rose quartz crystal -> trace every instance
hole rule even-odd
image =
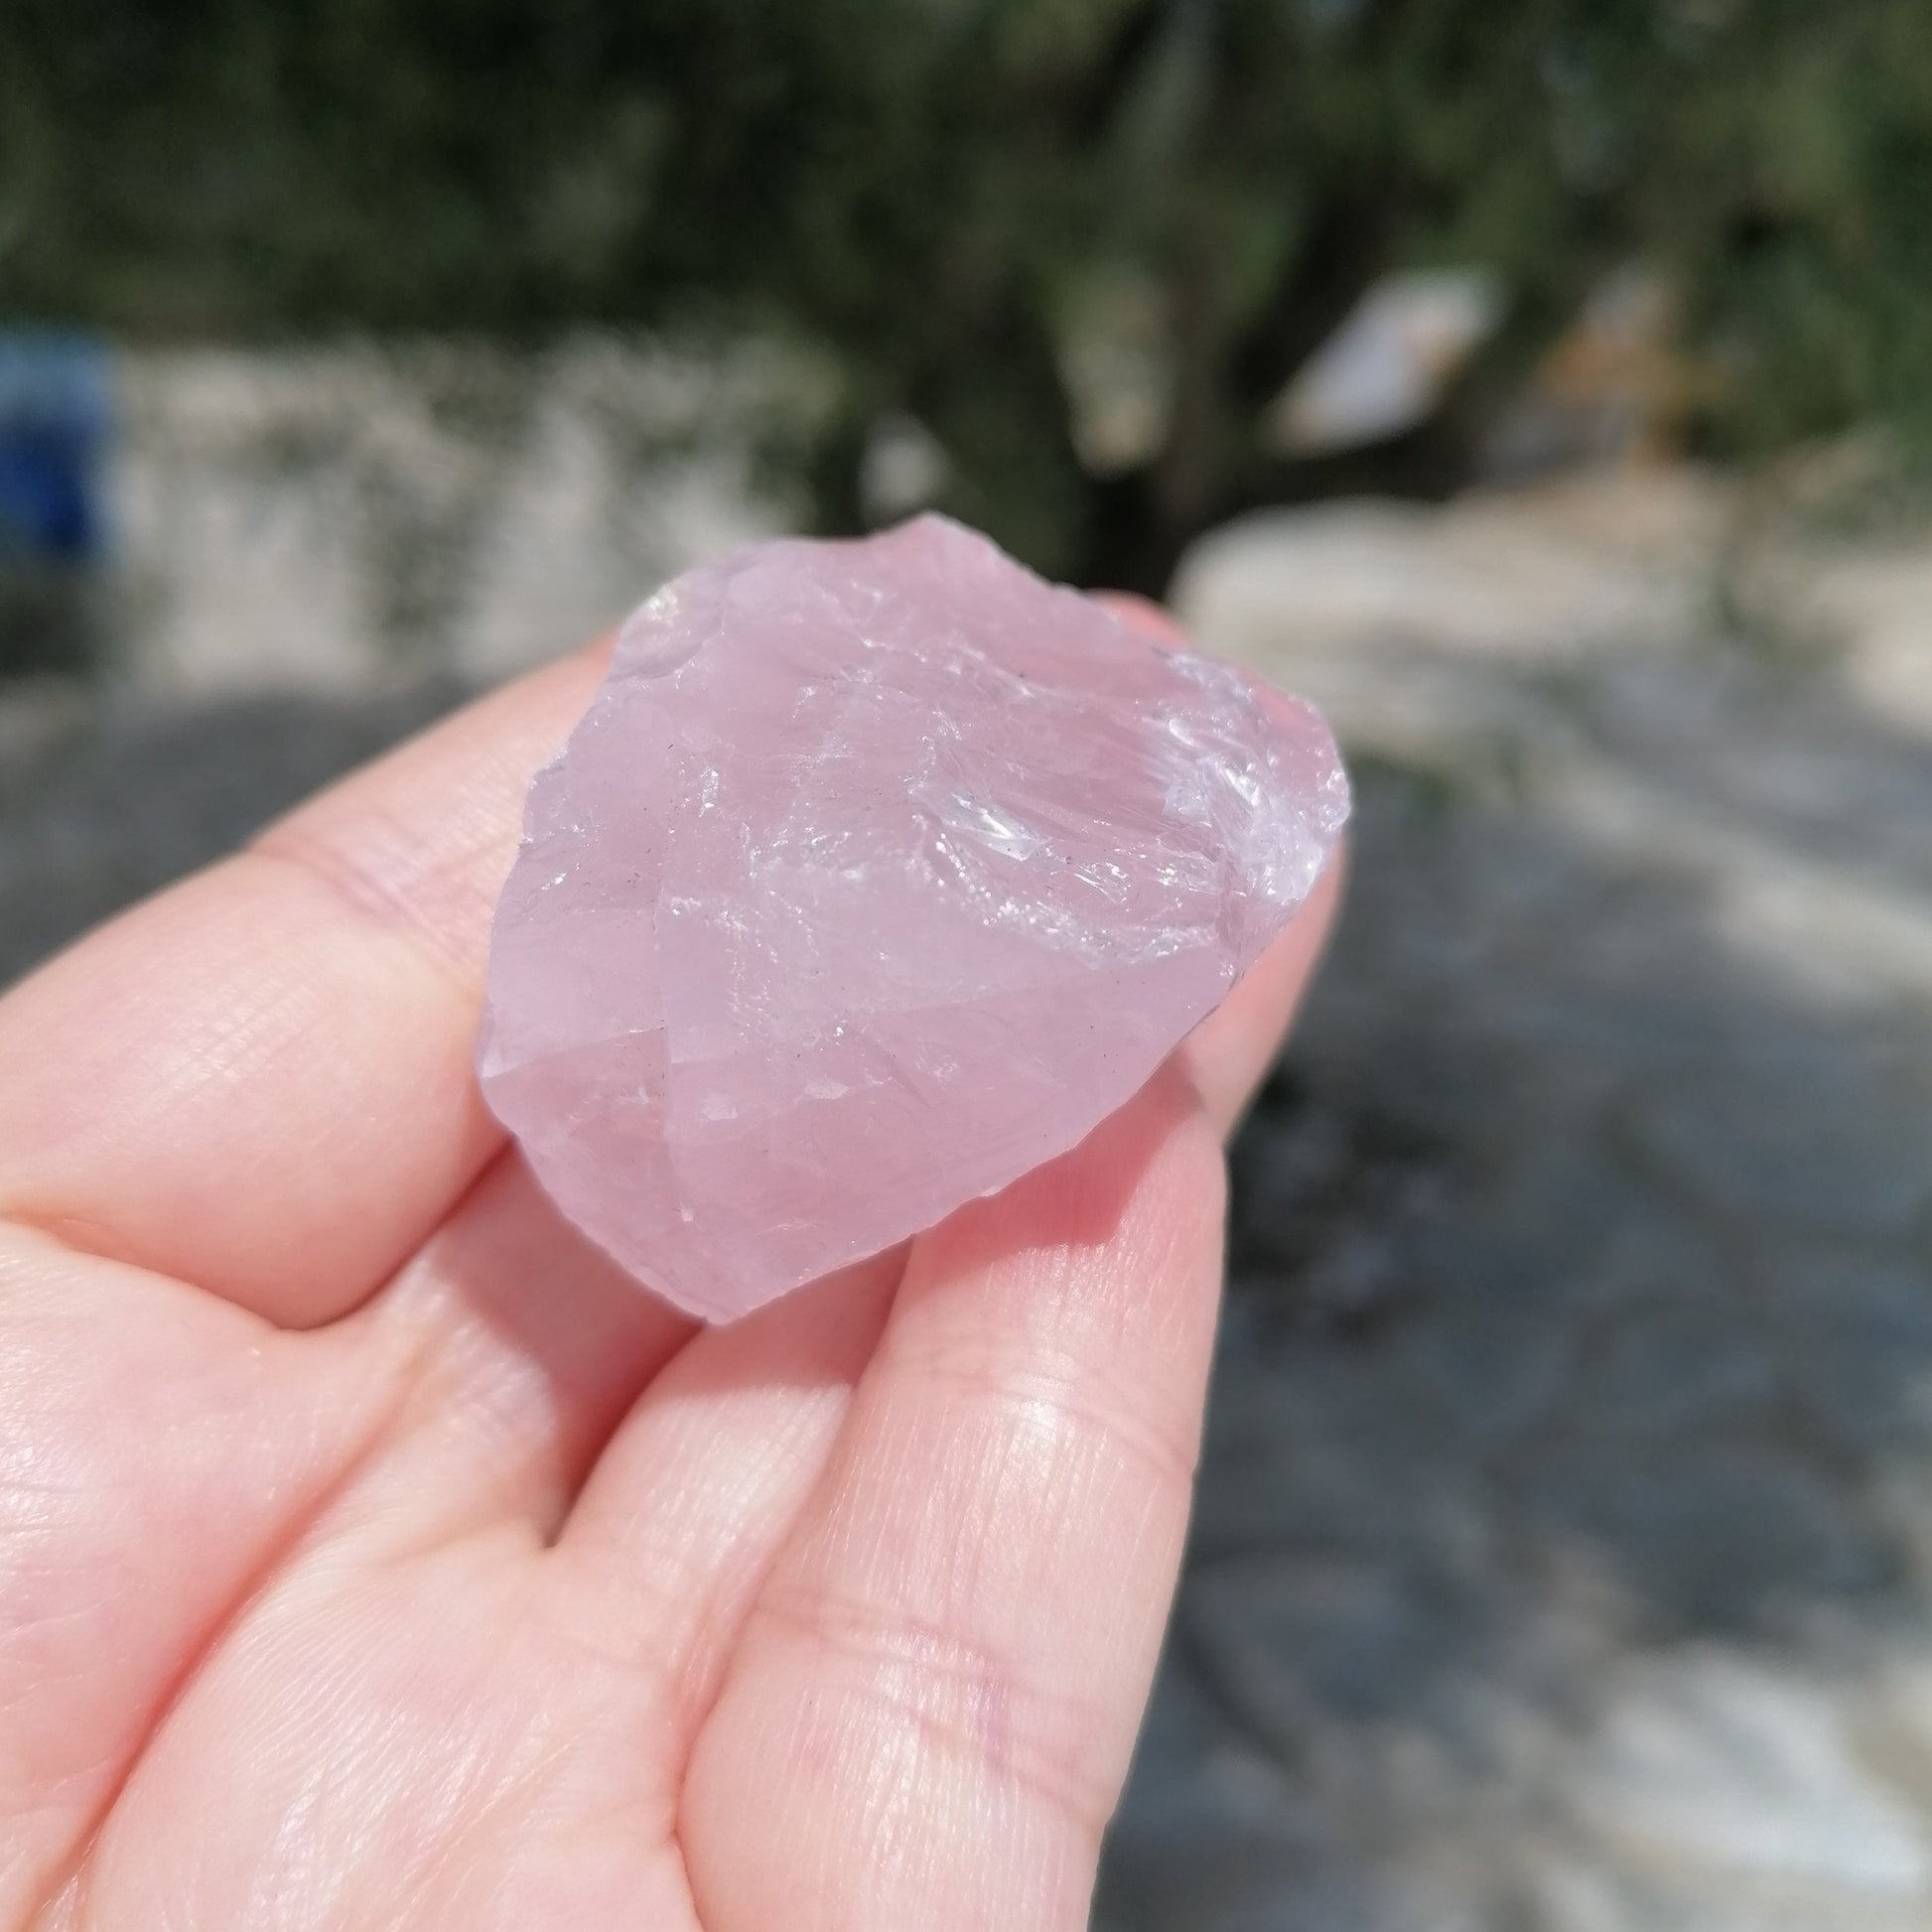
[[[1160,646],[1088,598],[1042,582],[966,528],[931,515],[862,542],[765,542],[684,575],[653,597],[623,626],[609,677],[563,752],[532,783],[522,847],[496,911],[479,1064],[485,1094],[561,1210],[640,1280],[697,1316],[729,1320],[832,1269],[885,1249],[1070,1147],[1132,1095],[1281,929],[1319,874],[1347,810],[1347,784],[1328,731],[1312,709],[1265,692],[1236,670]]]

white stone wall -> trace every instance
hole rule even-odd
[[[564,648],[609,624],[684,563],[775,527],[779,513],[751,486],[750,422],[771,382],[756,367],[707,367],[672,354],[590,339],[527,361],[448,345],[389,354],[351,347],[313,351],[141,353],[124,357],[118,373],[122,427],[112,479],[119,674],[142,688],[201,693],[261,689],[351,692],[395,676],[442,670],[485,682]]]

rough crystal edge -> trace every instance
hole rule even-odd
[[[923,1219],[883,1241],[849,1252],[815,1273],[774,1288],[751,1309],[719,1309],[703,1296],[682,1291],[647,1261],[625,1253],[558,1204],[573,1227],[644,1289],[697,1320],[719,1325],[738,1320],[817,1281],[872,1260],[930,1231],[972,1201],[993,1198],[1031,1173],[1071,1152],[1136,1098],[1279,941],[1308,902],[1333,860],[1352,809],[1352,788],[1332,730],[1316,705],[1278,688],[1248,666],[1208,659],[1239,676],[1264,708],[1315,727],[1325,742],[1327,767],[1309,824],[1320,853],[1299,895],[1285,904],[1275,930],[1260,952],[1226,980],[1217,996],[1197,1013],[1181,1035],[1065,1137],[1053,1136],[1045,1150],[1001,1178],[963,1197],[935,1218]],[[638,603],[619,626],[609,670],[584,713],[537,776],[549,773],[567,760],[577,733],[613,680],[621,675],[653,679],[670,674],[704,649],[714,631],[675,651],[652,652],[651,640],[681,584],[675,578]],[[989,552],[1056,598],[1077,598],[1124,636],[1183,665],[1196,661],[1190,648],[1153,636],[1087,594],[1039,575],[972,528],[930,510],[886,532],[836,541],[851,548],[923,524],[941,526],[952,538]],[[827,541],[794,537],[750,541],[721,554],[707,567],[725,580],[779,544],[818,547]],[[517,863],[531,844],[537,787],[534,781],[525,794]],[[480,1069],[493,1034],[487,1004],[478,1037],[477,1057]],[[552,1189],[539,1173],[539,1184],[549,1196]]]

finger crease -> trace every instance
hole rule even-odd
[[[1026,1683],[1006,1654],[933,1624],[808,1591],[761,1603],[759,1614],[794,1631],[830,1658],[858,1668],[846,1689],[865,1709],[900,1725],[925,1747],[966,1761],[996,1785],[1022,1792],[1082,1833],[1097,1838],[1113,1805],[1112,1780],[1095,1760],[1094,1740],[1107,1732],[1101,1718],[1086,1702]]]
[[[477,959],[474,947],[460,945],[439,921],[427,916],[412,895],[400,889],[371,867],[354,860],[331,842],[303,834],[292,822],[268,830],[241,851],[238,857],[292,870],[319,887],[342,907],[365,924],[401,937],[442,976],[473,998],[477,990]]]
[[[934,1361],[913,1370],[920,1381],[940,1391],[951,1385],[991,1407],[1011,1413],[1036,1435],[1042,1420],[1057,1434],[1069,1434],[1116,1455],[1122,1462],[1145,1470],[1155,1481],[1184,1493],[1191,1489],[1198,1460],[1198,1436],[1190,1427],[1167,1428],[1145,1413],[1146,1402],[1137,1400],[1124,1377],[1111,1377],[1089,1368],[1077,1376],[1033,1365]]]

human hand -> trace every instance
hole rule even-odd
[[[251,848],[111,923],[0,1001],[0,1925],[52,1931],[624,1928],[669,1932],[1069,1932],[1085,1923],[1098,1842],[1124,1775],[1177,1571],[1221,1271],[1222,1134],[1268,1060],[1315,957],[1336,893],[1332,876],[1271,953],[1139,1097],[1073,1152],[910,1244],[721,1329],[699,1330],[629,1283],[559,1220],[480,1103],[471,1063],[490,900],[508,865],[526,780],[588,701],[602,659],[586,652],[496,694],[301,808]]]

